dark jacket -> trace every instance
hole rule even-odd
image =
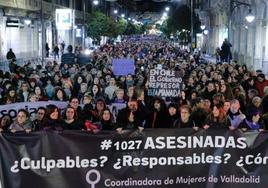
[[[166,128],[170,128],[174,127],[175,122],[178,120],[179,115],[177,114],[176,114],[172,116],[169,114],[168,113],[167,118],[165,124],[166,124]]]
[[[214,118],[210,116],[208,116],[205,122],[205,124],[210,126],[210,128],[217,129],[228,129],[231,124],[230,120],[226,117],[224,120],[220,121],[219,120],[218,118]]]
[[[65,64],[71,65],[75,64],[75,54],[73,53],[64,53],[61,58],[62,65]]]
[[[195,124],[193,120],[189,119],[190,120],[186,123],[182,122],[180,118],[176,120],[173,125],[173,128],[191,128],[195,127]]]
[[[195,109],[191,114],[191,118],[195,123],[197,127],[202,128],[205,123],[205,121],[207,117],[208,113],[203,109],[199,108]]]
[[[62,126],[64,130],[81,130],[82,128],[82,124],[77,120],[72,121],[74,122],[68,123],[64,120],[61,121],[61,126]]]
[[[129,117],[131,112],[129,108],[128,107],[119,111],[117,118],[117,128],[131,129],[141,127],[143,126],[142,116],[141,111],[137,110],[138,111],[133,112],[134,116],[134,121],[132,122],[129,121]]]
[[[202,92],[202,97],[205,99],[210,99],[208,100],[213,101],[213,97],[216,93],[216,91],[214,90],[210,92],[207,90],[207,87],[203,93]]]
[[[7,60],[16,59],[16,57],[13,51],[8,51],[8,52],[6,56]]]
[[[143,101],[138,100],[138,109],[140,110],[141,114],[142,121],[145,122],[149,120],[150,111],[147,104],[142,102]]]
[[[231,58],[231,49],[232,45],[228,42],[224,42],[221,47],[221,50],[222,54],[221,52],[222,58],[223,59],[227,59],[229,57],[231,60],[230,56]]]
[[[105,130],[110,131],[115,130],[116,125],[111,121],[102,121],[104,120],[101,121],[96,123],[101,130]]]
[[[44,124],[44,120],[40,121],[36,119],[33,121],[33,131],[39,131],[43,130],[43,129],[45,125]]]
[[[165,110],[161,111],[157,111],[155,110],[152,112],[151,113],[149,117],[149,120],[146,122],[145,127],[148,128],[169,128],[167,124],[167,112]],[[155,117],[155,121],[154,119]]]
[[[263,112],[264,114],[268,112],[268,95],[265,95],[262,100]]]
[[[44,119],[44,126],[43,130],[53,130],[62,131],[63,129],[62,125],[60,120],[46,119],[48,118]]]

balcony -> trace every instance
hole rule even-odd
[[[4,0],[0,0],[0,6],[13,8],[20,9],[36,11],[40,10],[41,4],[40,0],[18,0],[14,1],[8,0],[10,1]]]
[[[7,0],[0,0],[0,5],[1,7],[5,7],[5,11],[6,15],[15,15],[21,17],[27,16],[26,13],[26,11],[35,12],[38,14],[40,13],[41,5],[41,1],[39,0]],[[47,2],[43,1],[43,11],[45,15],[49,15],[47,17],[51,18],[55,18],[55,10],[57,9],[64,8],[68,8],[60,5]],[[75,18],[81,20],[83,19],[83,12],[81,11],[77,11],[76,9],[75,14]],[[88,15],[90,14],[86,13],[86,20],[88,20],[90,16]],[[31,16],[34,17],[39,17],[37,16]],[[15,9],[20,9],[18,10],[13,10]]]

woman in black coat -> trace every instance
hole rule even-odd
[[[57,106],[50,104],[51,105],[47,105],[47,111],[45,115],[44,122],[44,128],[42,129],[47,130],[55,130],[62,131],[63,129],[62,124],[61,126],[60,112],[59,108]]]
[[[209,114],[205,122],[205,125],[202,127],[205,129],[211,128],[216,129],[228,129],[231,125],[231,123],[229,119],[228,119],[226,114],[223,108],[223,106],[220,102],[220,104],[214,105],[213,108],[212,112]]]
[[[149,120],[146,123],[146,128],[168,128],[167,123],[166,125],[167,119],[167,115],[168,115],[166,107],[166,105],[163,99],[159,98],[155,98],[153,105],[153,109],[151,113],[150,114]]]
[[[174,103],[170,103],[168,107],[168,112],[166,124],[168,128],[174,127],[173,126],[175,122],[176,122],[179,117],[178,108],[176,104]]]
[[[191,118],[191,106],[187,105],[184,105],[180,107],[180,115],[178,119],[174,122],[173,128],[193,128],[197,130],[199,128],[197,127],[196,127],[194,122]]]
[[[112,131],[110,130],[115,130],[115,125],[113,115],[109,109],[107,107],[101,114],[101,121],[96,123],[101,130],[107,130]]]
[[[80,123],[77,117],[77,113],[75,109],[73,107],[69,106],[68,106],[65,111],[63,116],[63,120],[61,121],[63,129],[66,130],[81,130],[82,128]]]

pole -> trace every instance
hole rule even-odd
[[[75,20],[76,18],[75,13],[76,15],[75,8],[75,0],[73,0],[72,7],[72,17],[73,15],[72,20],[73,18],[72,24],[73,22],[72,27],[72,44],[74,50],[75,48],[75,41],[76,37],[75,30],[76,32],[75,27]]]
[[[86,2],[85,1],[87,0],[83,0],[83,28],[82,43],[82,47],[84,51],[85,49],[85,40],[86,30],[85,21],[86,17],[85,19],[86,15]]]
[[[232,35],[232,16],[234,11],[237,7],[242,6],[240,5],[246,6],[250,8],[251,6],[252,5],[248,3],[235,0],[230,0],[229,12],[228,21],[228,41],[231,41]]]
[[[194,38],[193,33],[194,35],[193,30],[193,0],[191,0],[191,52],[193,52],[193,44]]]
[[[231,35],[232,23],[232,19],[233,5],[234,1],[232,0],[230,0],[229,14],[228,19],[228,39],[229,43],[231,39]]]
[[[45,56],[45,45],[46,39],[45,32],[44,17],[43,2],[44,1],[40,0],[41,4],[41,52],[42,50],[41,54],[42,66],[44,66]]]

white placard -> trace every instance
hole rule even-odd
[[[62,30],[70,30],[72,27],[73,17],[73,13],[72,9],[56,9],[56,23],[57,29]]]

